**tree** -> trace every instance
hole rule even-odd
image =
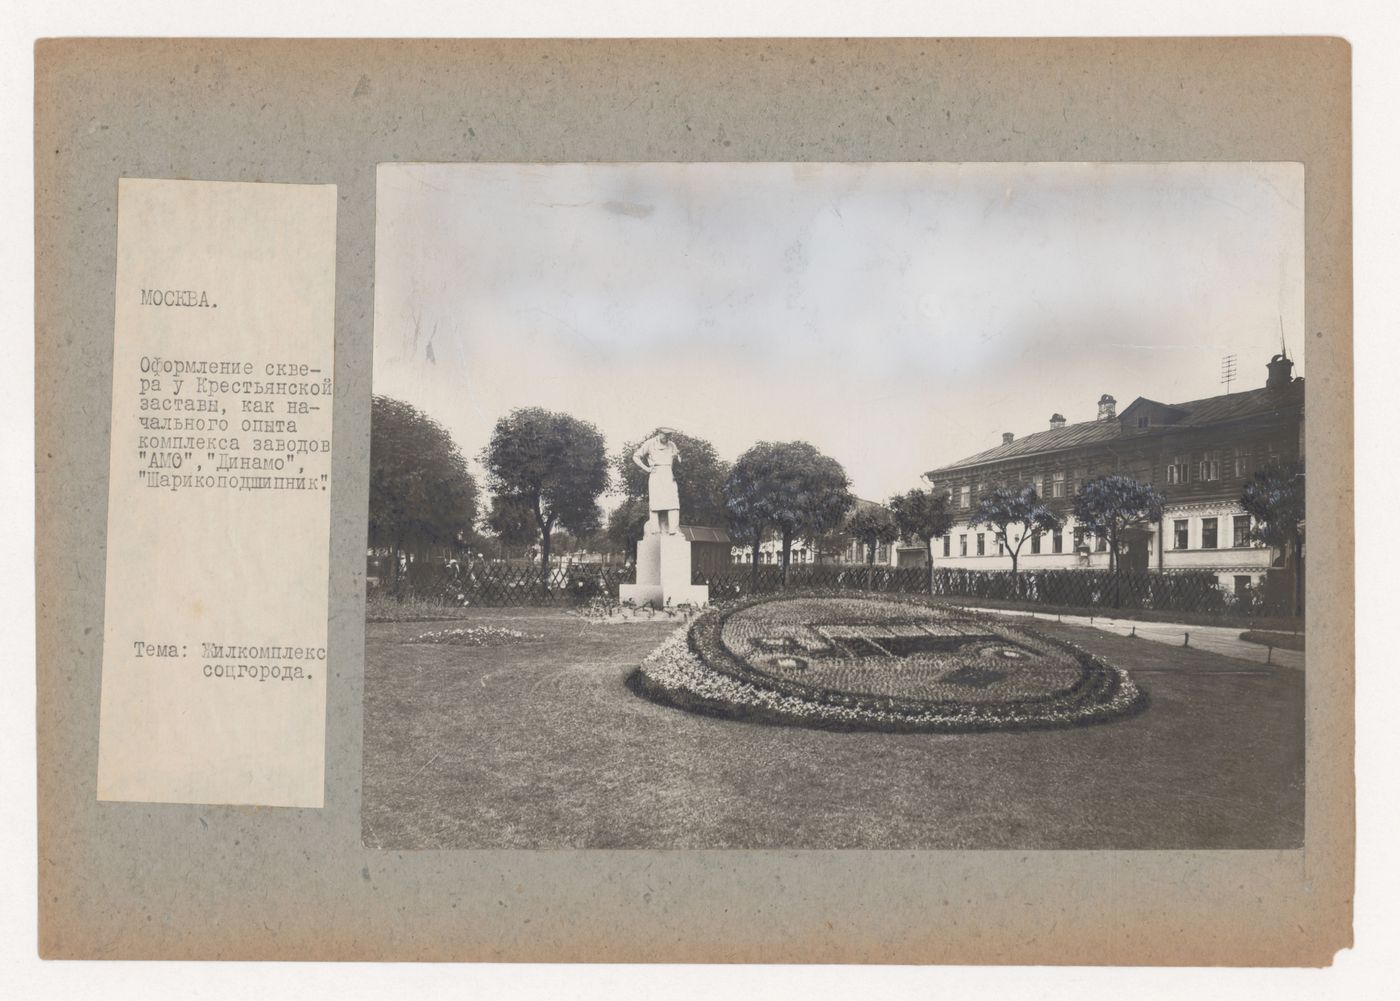
[[[770,531],[782,539],[782,567],[786,579],[793,538],[818,536],[834,529],[854,504],[847,475],[840,464],[805,442],[759,442],[737,459],[724,485],[728,525],[733,536],[751,546],[754,571],[759,563],[759,544]]]
[[[492,512],[517,516],[522,509],[533,521],[540,543],[542,569],[548,569],[552,534],[560,528],[581,536],[599,528],[598,499],[608,484],[607,457],[603,437],[593,425],[570,415],[532,407],[517,409],[497,421],[488,446],[483,450],[481,460],[487,469],[491,489],[496,496]]]
[[[899,536],[899,531],[894,514],[883,506],[873,505],[858,508],[846,521],[845,531],[866,548],[868,573],[873,566],[879,544],[892,544]]]
[[[1019,554],[1027,538],[1037,532],[1052,531],[1059,527],[1059,519],[1042,501],[1033,486],[1020,488],[998,487],[980,497],[977,505],[968,519],[969,527],[985,526],[993,530],[996,538],[1011,555],[1013,576],[1019,573]]]
[[[1293,570],[1294,600],[1294,615],[1303,615],[1302,566],[1301,562],[1305,519],[1305,469],[1301,460],[1288,463],[1276,463],[1256,472],[1246,483],[1239,502],[1252,519],[1251,539],[1282,549]]]
[[[478,490],[464,458],[444,427],[410,403],[379,395],[372,399],[370,457],[370,487],[368,529],[370,546],[392,548],[396,575],[399,555],[409,548],[437,544],[455,545],[462,537],[470,537],[477,514]]]
[[[485,518],[485,524],[503,546],[527,548],[539,543],[539,530],[533,508],[522,498],[511,495],[492,496],[490,509]]]
[[[680,460],[673,467],[680,503],[680,524],[718,526],[725,520],[724,487],[730,466],[721,459],[709,441],[665,428],[680,454]],[[628,498],[646,502],[648,497],[648,474],[631,460],[640,442],[627,442],[613,457],[612,462],[621,492]],[[641,440],[647,440],[664,429],[658,428]]]
[[[913,489],[903,494],[891,497],[888,505],[893,515],[900,534],[905,537],[919,539],[924,542],[928,556],[928,570],[929,588],[932,592],[933,572],[933,539],[945,536],[952,527],[953,518],[948,508],[949,500],[947,493],[930,490]]]
[[[648,503],[645,499],[628,497],[608,517],[606,533],[609,541],[616,551],[623,553],[627,559],[635,562],[637,546],[649,517]]]
[[[1141,521],[1160,521],[1165,501],[1163,495],[1151,486],[1128,476],[1109,474],[1085,482],[1074,499],[1073,514],[1077,523],[1096,536],[1106,540],[1110,556],[1110,569],[1113,575],[1115,602],[1117,607],[1119,588],[1119,558],[1125,530]]]

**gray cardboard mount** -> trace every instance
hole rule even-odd
[[[1102,964],[1323,964],[1350,942],[1353,875],[1353,674],[1350,48],[1340,39],[947,40],[424,41],[48,40],[36,46],[38,778],[40,951],[45,957],[548,961],[700,961]],[[373,298],[375,164],[388,161],[1274,160],[1305,164],[1307,385],[1310,531],[1305,850],[1262,852],[498,851],[376,852],[360,841],[364,557]],[[325,183],[339,185],[326,808],[318,810],[99,803],[95,795],[110,407],[117,179],[122,176]]]

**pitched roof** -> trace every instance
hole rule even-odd
[[[1037,432],[983,451],[930,471],[927,475],[1014,458],[1060,451],[1126,436],[1120,418],[1076,423]],[[1180,419],[1166,426],[1170,428],[1193,427],[1226,422],[1277,411],[1302,404],[1303,398],[1303,379],[1297,379],[1287,386],[1273,389],[1263,388],[1174,404],[1157,404],[1184,413]],[[1124,415],[1140,402],[1156,403],[1141,397],[1124,409]]]
[[[689,542],[708,542],[730,544],[732,540],[725,529],[705,526],[679,525],[679,533]]]

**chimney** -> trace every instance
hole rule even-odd
[[[1115,419],[1116,414],[1116,402],[1115,398],[1108,394],[1103,394],[1098,402],[1098,420],[1103,421]]]
[[[1283,354],[1274,355],[1267,365],[1268,373],[1266,388],[1277,388],[1286,386],[1292,382],[1292,376],[1293,362]]]
[[[1051,417],[1049,423],[1051,429],[1056,429],[1064,427],[1066,423],[1065,417],[1059,413],[1054,413]]]
[[[1002,441],[1003,445],[1012,443],[1014,439],[1014,434],[1011,432],[1004,432],[1002,435]]]

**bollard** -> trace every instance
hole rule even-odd
[[[1189,646],[1189,636],[1190,636],[1189,632],[1184,633],[1185,638],[1184,641],[1183,646]]]
[[[1269,644],[1268,649],[1268,657],[1266,661],[1267,664],[1271,665],[1272,659],[1273,646]]]
[[[1132,627],[1131,637],[1135,637],[1136,635],[1136,627],[1134,624]]]

